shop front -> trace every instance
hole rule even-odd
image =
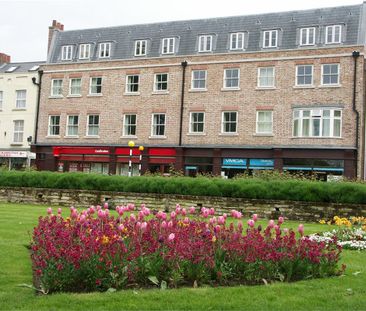
[[[29,151],[21,151],[3,150],[5,151],[0,151],[0,168],[11,170],[23,170],[32,165],[34,161],[36,154]]]
[[[148,161],[148,165],[147,169],[152,173],[169,174],[171,169],[174,165],[176,161],[176,149],[174,148],[148,148],[147,153]]]

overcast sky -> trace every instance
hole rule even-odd
[[[194,19],[263,13],[337,6],[357,4],[361,4],[363,0],[263,0],[257,1],[249,0],[184,0],[180,1],[168,0],[0,0],[0,51],[11,56],[13,62],[46,60],[46,56],[48,29],[54,19],[64,24],[66,30],[146,23],[177,20]]]

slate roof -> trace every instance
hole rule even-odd
[[[29,70],[35,66],[39,66],[45,64],[45,62],[43,61],[39,61],[37,62],[24,62],[10,63],[0,64],[0,73],[8,73],[6,72],[9,68],[14,67],[18,67],[13,71],[9,73],[22,73],[35,72],[38,70],[31,71]]]
[[[316,47],[324,46],[325,36],[325,26],[337,24],[342,25],[342,45],[364,44],[365,31],[364,27],[366,11],[365,4],[357,5],[286,12],[252,15],[169,22],[78,30],[64,31],[55,31],[48,59],[49,64],[61,62],[61,48],[65,45],[73,45],[73,62],[83,61],[78,59],[78,45],[84,43],[91,43],[91,60],[98,60],[98,44],[104,42],[112,42],[111,59],[123,59],[142,58],[134,56],[134,41],[140,39],[148,39],[147,57],[161,57],[161,44],[163,38],[175,37],[178,44],[178,50],[174,55],[181,56],[198,54],[198,36],[205,34],[213,35],[213,53],[229,53],[229,34],[235,32],[245,32],[246,36],[245,51],[252,52],[263,50],[262,45],[262,30],[279,29],[279,49],[299,49],[299,29],[303,27],[317,27]]]

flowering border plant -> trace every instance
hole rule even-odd
[[[152,212],[143,204],[138,211],[133,204],[116,207],[117,214],[111,215],[107,204],[103,206],[91,207],[80,212],[72,206],[69,217],[64,218],[60,208],[55,215],[49,207],[47,216],[39,218],[38,226],[34,229],[31,247],[31,255],[36,283],[48,292],[66,291],[83,292],[134,287],[149,287],[155,284],[162,287],[193,286],[204,284],[220,285],[268,283],[275,280],[288,281],[329,276],[339,273],[338,265],[341,249],[334,238],[327,243],[314,241],[304,236],[304,228],[301,224],[298,229],[300,237],[291,229],[282,228],[284,220],[282,216],[276,221],[270,220],[267,226],[262,228],[257,222],[259,216],[253,215],[244,226],[242,219],[242,214],[235,210],[229,215],[215,216],[214,209],[202,208],[199,212],[193,207],[186,209],[178,205],[170,214],[160,211]]]

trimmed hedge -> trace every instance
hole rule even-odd
[[[150,193],[173,194],[205,196],[216,196],[258,199],[286,200],[316,202],[366,204],[366,184],[353,182],[321,182],[317,181],[265,179],[256,178],[228,179],[200,177],[196,178],[186,177],[176,177],[144,176],[139,177],[113,176],[79,173],[61,173],[44,171],[40,172],[0,171],[0,187],[28,187],[43,188],[112,191],[140,193]]]

